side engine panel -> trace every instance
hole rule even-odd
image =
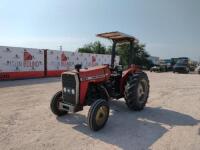
[[[85,102],[88,90],[89,84],[100,84],[105,82],[110,78],[110,74],[111,74],[110,70],[108,66],[98,66],[96,67],[92,67],[88,69],[81,69],[79,73],[80,81],[80,104],[83,105],[85,104]]]

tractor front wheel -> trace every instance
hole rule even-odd
[[[124,93],[127,106],[132,110],[138,111],[143,109],[146,104],[149,94],[149,81],[147,76],[146,73],[142,72],[137,72],[139,73],[135,73],[132,75],[130,75],[125,86],[125,93]]]
[[[67,114],[69,112],[59,109],[59,102],[62,102],[63,101],[62,96],[62,91],[59,91],[55,94],[54,95],[51,100],[50,106],[51,110],[55,115],[60,116]]]
[[[105,125],[108,119],[109,115],[109,106],[107,101],[103,99],[99,99],[92,103],[92,104],[89,110],[88,115],[88,124],[91,130],[96,131],[97,131],[103,128]]]

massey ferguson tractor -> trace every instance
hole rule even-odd
[[[109,115],[109,100],[113,99],[117,99],[124,98],[128,108],[135,111],[139,111],[143,109],[147,101],[149,94],[149,81],[147,76],[145,72],[142,72],[138,66],[134,65],[134,60],[135,55],[134,50],[134,43],[139,41],[132,36],[119,32],[110,32],[106,33],[98,34],[97,37],[107,38],[113,41],[111,61],[111,65],[105,65],[87,68],[82,69],[80,64],[76,65],[74,70],[70,71],[63,72],[61,76],[62,80],[62,90],[58,91],[51,99],[50,107],[53,113],[58,116],[66,115],[69,111],[73,113],[83,110],[83,106],[90,106],[88,114],[88,125],[92,131],[97,131],[104,127],[108,119]],[[123,71],[121,66],[115,66],[116,45],[125,42],[130,43],[129,56],[128,63],[129,61],[129,68]]]

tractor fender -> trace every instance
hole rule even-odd
[[[141,71],[140,67],[136,65],[132,65],[131,67],[124,71],[123,72],[122,79],[121,77],[120,84],[120,90],[121,88],[120,93],[122,95],[124,95],[124,92],[125,88],[124,88],[126,83],[129,76],[137,72],[140,72]]]

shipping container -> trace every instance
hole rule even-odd
[[[0,80],[11,79],[27,78],[44,77],[44,51],[39,49],[25,48],[12,47],[0,46]]]
[[[43,50],[39,49],[28,48],[8,47],[4,46],[0,46],[0,80],[21,79],[27,78],[48,77],[53,77],[60,76],[62,72],[69,70],[72,70],[76,64],[81,64],[82,68],[86,68],[94,66],[106,64],[110,65],[111,61],[111,55],[97,54],[86,53],[82,53],[67,51],[48,50],[48,49]],[[119,56],[116,56],[115,60],[115,64],[119,64]]]

